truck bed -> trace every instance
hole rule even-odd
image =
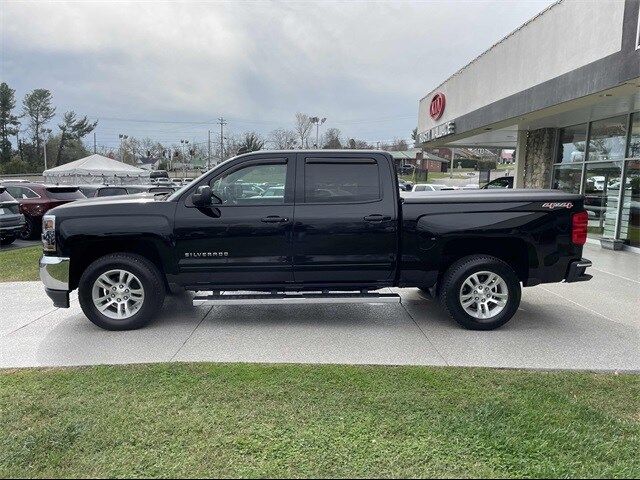
[[[401,196],[406,204],[437,203],[467,203],[500,202],[582,202],[582,195],[569,193],[556,190],[515,189],[495,190],[449,190],[423,193],[403,192]]]

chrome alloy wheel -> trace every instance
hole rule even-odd
[[[487,271],[480,271],[469,276],[462,284],[459,294],[459,301],[466,313],[477,319],[490,319],[496,316],[506,307],[508,299],[508,290],[507,285],[503,278],[495,273]]]
[[[92,293],[92,299],[95,306],[99,312],[109,318],[117,320],[123,320],[129,318],[138,312],[144,303],[144,289],[139,279],[132,273],[128,271],[119,269],[115,269],[106,272],[99,276],[93,284]]]

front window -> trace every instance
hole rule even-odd
[[[24,187],[7,186],[6,188],[9,193],[16,199],[28,199],[39,198],[39,195],[31,189]]]
[[[592,122],[589,143],[588,161],[617,160],[623,159],[625,154],[627,124],[628,116],[625,115]]]
[[[588,231],[590,235],[603,236],[613,238],[615,235],[616,219],[622,168],[622,161],[617,162],[595,163],[588,163],[585,172],[585,201],[584,205],[588,215]]]
[[[570,165],[559,165],[555,167],[555,171],[554,180],[552,188],[562,190],[569,193],[580,193],[581,188],[582,166],[581,164],[577,164],[573,165],[569,164]]]
[[[635,112],[632,116],[631,130],[630,135],[629,147],[627,157],[632,158],[640,158],[640,112]]]
[[[620,238],[630,245],[636,247],[640,247],[640,160],[629,160],[627,163],[626,175],[623,190],[622,205],[620,223]]]
[[[211,184],[212,192],[221,200],[223,205],[271,205],[284,204],[284,187],[286,182],[287,164],[267,164],[247,166],[223,175],[213,180]],[[270,190],[273,195],[265,195],[268,189],[273,187],[281,187]]]
[[[561,130],[560,139],[560,143],[558,155],[558,163],[570,163],[581,162],[585,160],[586,141],[587,131],[587,123],[579,125],[568,127]]]

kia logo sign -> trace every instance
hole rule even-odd
[[[444,112],[445,108],[445,104],[446,102],[444,93],[436,93],[431,100],[429,111],[430,115],[433,120],[437,120],[441,118]]]

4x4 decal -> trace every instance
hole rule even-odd
[[[570,209],[574,206],[572,202],[547,202],[549,203],[544,203],[542,204],[542,208],[547,208],[553,210],[553,209],[562,208]]]

